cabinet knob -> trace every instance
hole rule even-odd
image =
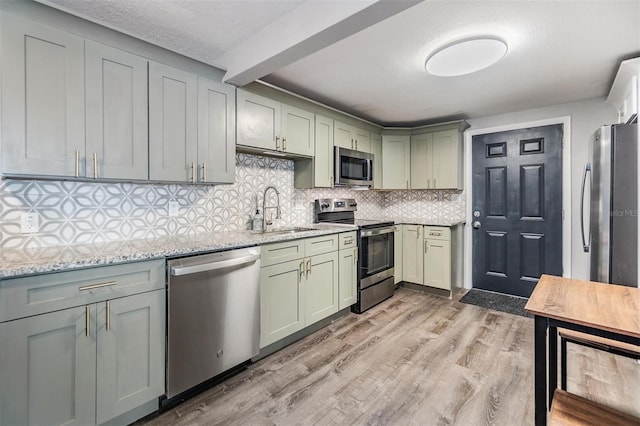
[[[472,225],[474,229],[480,229],[481,227],[481,222],[479,221],[474,221]]]

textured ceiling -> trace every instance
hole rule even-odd
[[[363,30],[341,35],[341,39],[292,56],[289,62],[276,61],[263,80],[381,124],[396,125],[427,123],[453,118],[472,118],[603,96],[607,94],[620,60],[640,55],[640,1],[591,0],[527,1],[424,1],[416,5],[404,0],[384,0],[387,4],[405,2],[408,9],[383,16]],[[318,19],[318,10],[333,11],[347,4],[373,4],[376,0],[309,0],[305,1],[261,0],[107,0],[95,1],[62,0],[38,0],[209,64],[228,69],[224,61],[234,52],[242,52],[243,57],[264,56],[264,37],[256,41],[256,34],[278,36],[276,23],[292,19],[299,28]],[[485,70],[461,77],[434,77],[424,72],[424,60],[432,50],[453,39],[475,34],[490,34],[500,36],[509,42],[509,50],[503,61]],[[297,35],[290,31],[281,35],[295,45]]]

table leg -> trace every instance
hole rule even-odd
[[[551,325],[548,329],[548,368],[548,390],[549,394],[548,399],[548,407],[550,411],[554,393],[557,387],[557,374],[558,370],[557,363],[557,355],[558,351],[557,344],[557,327]]]
[[[546,381],[547,377],[547,349],[546,345],[547,339],[547,318],[536,315],[534,318],[534,392],[535,414],[535,426],[546,426],[547,418],[547,385]]]

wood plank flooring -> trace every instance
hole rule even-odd
[[[391,299],[361,315],[349,314],[323,329],[252,365],[237,375],[159,416],[139,422],[148,425],[344,425],[532,425],[534,417],[533,402],[533,319],[464,304],[448,299],[400,288]],[[638,416],[637,398],[640,393],[640,363],[569,344],[569,391],[609,404]]]

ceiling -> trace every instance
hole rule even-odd
[[[603,96],[607,94],[621,60],[640,55],[640,1],[590,0],[527,1],[315,0],[37,0],[52,6],[226,70],[225,81],[241,86],[255,79],[259,79],[382,125],[416,125],[454,119],[480,117]],[[452,40],[467,36],[488,34],[501,37],[509,43],[509,51],[500,62],[482,71],[460,77],[438,77],[427,74],[424,69],[425,58],[434,50]]]

